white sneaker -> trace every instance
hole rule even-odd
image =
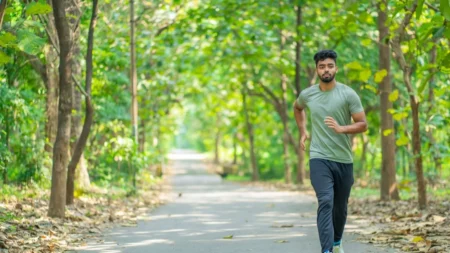
[[[334,246],[333,249],[333,253],[344,253],[344,249],[343,248],[342,241],[341,244],[338,246]]]

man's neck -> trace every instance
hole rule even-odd
[[[319,86],[320,90],[323,91],[328,91],[332,89],[336,86],[336,81],[334,78],[334,80],[328,83],[327,83],[320,81]]]

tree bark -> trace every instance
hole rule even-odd
[[[68,177],[67,194],[67,199],[66,197],[67,204],[73,204],[74,192],[74,183],[73,179],[77,165],[79,162],[87,142],[93,120],[93,115],[94,111],[91,99],[91,89],[93,70],[93,64],[92,55],[94,39],[94,31],[96,23],[97,18],[98,6],[98,0],[93,0],[92,14],[91,21],[88,34],[88,47],[86,57],[86,85],[85,92],[86,114],[84,123],[82,131],[78,139],[74,150],[73,155],[68,167],[69,175],[71,175],[71,178]],[[69,185],[69,179],[71,180]]]
[[[359,177],[361,177],[365,174],[363,172],[367,171],[366,170],[366,166],[367,154],[367,150],[369,142],[367,137],[363,134],[361,134],[362,144],[362,151],[360,161],[360,167],[358,173]]]
[[[220,129],[217,129],[217,131],[215,137],[215,150],[214,163],[219,164],[220,162],[220,144],[220,140],[221,136]]]
[[[77,26],[78,20],[81,14],[79,7],[80,3],[79,0],[75,0],[71,1],[66,1],[67,5],[67,11],[70,17],[69,22],[73,36],[73,41],[72,50],[73,55],[72,60],[72,76],[71,80],[73,89],[73,93],[72,98],[73,99],[71,125],[71,155],[73,156],[79,134],[80,135],[82,127],[81,122],[82,117],[81,113],[82,107],[81,98],[82,100],[81,91],[75,87],[75,82],[80,79],[81,75],[81,65],[79,60],[80,50],[80,34],[79,29],[74,30]],[[68,173],[66,189],[66,204],[69,205],[73,204],[73,198],[75,175],[75,170],[70,170],[69,168]],[[86,163],[80,163],[84,165]]]
[[[237,141],[238,143],[237,136],[237,131],[233,136],[233,160],[232,164],[234,165],[237,164]]]
[[[70,130],[72,103],[72,97],[73,89],[70,80],[72,74],[71,61],[71,56],[72,37],[67,19],[66,20],[65,1],[52,0],[56,28],[59,40],[60,57],[59,76],[59,92],[60,96],[58,112],[58,127],[56,139],[54,146],[53,156],[52,183],[48,216],[55,217],[64,218],[65,214],[67,169],[69,159],[70,141]]]
[[[403,79],[409,94],[410,100],[410,106],[412,111],[413,125],[413,150],[415,165],[418,188],[418,200],[420,209],[426,209],[427,205],[426,189],[423,171],[423,165],[421,151],[421,142],[419,114],[419,102],[415,95],[411,82],[412,69],[411,68],[406,61],[403,53],[401,49],[401,42],[404,34],[416,9],[418,4],[418,0],[414,0],[413,4],[410,10],[406,13],[405,17],[396,32],[392,42],[392,46],[398,62],[403,72]]]
[[[135,142],[138,143],[138,114],[137,91],[137,77],[136,60],[135,37],[135,25],[136,21],[134,15],[135,15],[134,4],[134,0],[130,0],[130,27],[131,31],[130,32],[130,44],[131,68],[130,73],[131,89],[132,97],[131,110],[132,130],[132,134]]]
[[[380,83],[380,101],[381,131],[382,153],[381,184],[380,190],[381,199],[386,201],[391,199],[398,200],[400,199],[396,180],[396,162],[395,137],[393,119],[392,115],[388,111],[393,108],[392,102],[389,99],[389,95],[392,91],[390,67],[389,27],[386,24],[388,15],[387,12],[387,0],[383,0],[378,3],[378,19],[379,41],[379,70],[387,70],[387,74]],[[383,132],[387,130],[391,130],[391,134],[385,135]],[[385,5],[384,9],[379,5]]]
[[[296,24],[296,32],[297,36],[296,45],[295,75],[295,79],[296,97],[298,97],[301,91],[301,50],[302,44],[301,35],[299,29],[302,23],[302,7],[299,1],[296,7],[296,17],[297,15]],[[305,177],[305,164],[304,160],[305,156],[305,151],[299,147],[297,150],[297,183],[303,186]],[[299,144],[300,142],[300,136],[299,137]]]
[[[46,139],[45,146],[45,150],[49,153],[51,153],[53,149],[53,144],[55,143],[57,130],[58,126],[58,114],[59,92],[58,84],[59,76],[56,67],[54,63],[57,58],[57,53],[53,47],[49,47],[46,51],[46,60],[45,69],[46,77],[44,81],[46,88],[46,112],[45,135]]]
[[[250,147],[250,154],[252,173],[252,181],[258,181],[259,179],[259,171],[257,165],[257,161],[255,152],[254,139],[253,126],[250,121],[249,115],[248,114],[246,89],[245,88],[241,90],[242,94],[243,104],[243,109],[245,120],[247,130],[249,139]]]
[[[283,128],[283,155],[285,175],[285,183],[291,183],[292,180],[291,175],[291,169],[289,151],[289,135],[290,135],[288,127],[287,104],[287,80],[286,76],[283,72],[281,69],[280,78],[280,86],[282,93],[279,111],[281,111],[281,117]],[[282,59],[285,43],[285,39],[283,35],[283,31],[281,27],[279,31],[280,39],[280,59]],[[281,16],[280,24],[283,24],[283,19]],[[281,2],[280,4],[280,13],[281,11]]]

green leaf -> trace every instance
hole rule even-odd
[[[361,43],[362,45],[367,47],[371,45],[372,41],[371,39],[365,39],[361,41]]]
[[[396,145],[399,146],[403,146],[408,144],[409,140],[407,136],[402,135],[399,139],[396,140]]]
[[[387,75],[387,70],[385,69],[381,69],[383,70],[379,70],[375,75],[375,79],[374,77],[376,83],[379,83],[383,81],[384,77],[388,76]]]
[[[369,69],[363,69],[365,70],[361,70],[359,75],[359,79],[364,82],[367,82],[372,74],[371,70]]]
[[[357,70],[362,70],[363,68],[359,62],[355,61],[350,63],[349,63],[344,66],[348,68],[350,69]]]
[[[17,39],[14,35],[8,32],[4,33],[5,34],[0,35],[0,46],[4,47],[8,47],[12,45],[13,45],[17,44],[15,43]]]
[[[11,58],[7,55],[4,52],[0,51],[0,66],[10,62]]]
[[[408,115],[409,114],[405,112],[401,112],[399,113],[395,113],[393,116],[394,120],[399,121],[407,117]]]
[[[440,0],[440,10],[444,17],[448,20],[450,20],[450,1],[448,0]]]
[[[19,41],[18,46],[20,50],[29,54],[35,55],[41,52],[46,42],[46,40],[42,38],[27,30],[18,30],[17,34]]]
[[[377,94],[378,90],[374,87],[368,84],[367,84],[363,86],[364,88],[369,90],[376,94]]]
[[[450,53],[447,53],[447,54],[443,59],[441,63],[441,65],[445,67],[450,68]]]
[[[418,93],[422,98],[423,96],[423,92],[427,85],[430,81],[431,79],[435,74],[436,73],[433,72],[429,73],[427,77],[424,79],[423,80],[420,85],[418,89]]]
[[[393,134],[393,129],[387,129],[383,131],[383,136],[387,136],[391,134],[392,132]]]
[[[418,3],[418,4],[416,12],[416,19],[420,19],[420,17],[422,13],[423,7],[425,0],[419,0]]]
[[[224,236],[223,239],[232,239],[233,237],[233,235],[227,235],[229,236]]]
[[[397,89],[395,90],[390,94],[389,95],[389,101],[394,102],[398,99],[399,95],[399,93]]]
[[[33,2],[29,4],[28,4],[26,8],[26,14],[27,16],[39,14],[45,14],[50,13],[52,12],[52,8],[49,4],[42,2]]]

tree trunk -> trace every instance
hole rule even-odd
[[[220,154],[220,136],[221,138],[220,134],[220,130],[218,128],[215,136],[215,150],[214,163],[219,164],[220,162],[220,157],[218,156],[220,156],[219,152]]]
[[[86,114],[84,123],[83,128],[74,148],[73,155],[68,167],[69,174],[67,188],[67,196],[66,198],[67,204],[73,204],[74,194],[74,177],[77,166],[80,160],[87,142],[93,120],[93,114],[94,112],[91,100],[91,89],[93,69],[92,55],[94,38],[94,29],[96,24],[97,14],[97,6],[98,0],[93,0],[93,5],[91,21],[89,29],[88,38],[88,47],[86,57],[86,87],[85,92]]]
[[[139,130],[140,130],[139,145],[139,152],[143,152],[145,151],[146,133],[146,119],[143,117],[141,117],[140,125]],[[146,107],[141,104],[141,108],[145,108]]]
[[[283,153],[285,172],[285,182],[287,183],[291,183],[292,179],[291,178],[291,173],[289,157],[289,148],[288,150],[289,144],[288,135],[287,130],[288,132],[287,125],[287,120],[284,116],[282,119],[283,127],[284,131],[283,132]]]
[[[390,72],[390,62],[389,33],[389,29],[386,24],[387,18],[387,0],[383,0],[378,3],[378,18],[379,40],[379,70],[387,70],[387,74],[381,82],[379,87],[380,93],[381,135],[382,149],[381,187],[381,199],[386,201],[392,199],[399,200],[399,193],[397,187],[396,177],[395,138],[393,119],[392,115],[388,111],[393,108],[392,102],[389,99],[389,95],[392,91]],[[383,133],[387,130],[393,131],[387,135]],[[383,4],[385,8],[379,6]]]
[[[259,171],[257,165],[257,161],[255,152],[254,139],[253,126],[250,121],[250,119],[248,113],[246,94],[246,89],[242,89],[243,107],[244,116],[249,139],[250,147],[250,154],[252,173],[252,181],[258,181],[259,179]]]
[[[130,37],[130,42],[131,68],[130,73],[131,89],[132,97],[131,110],[132,130],[132,134],[135,142],[138,143],[138,114],[137,91],[137,77],[136,60],[135,37],[135,23],[136,21],[134,15],[134,0],[130,0],[130,30],[131,28]]]
[[[299,29],[302,23],[302,8],[300,2],[298,2],[297,7],[296,14],[297,18],[296,23],[296,32],[297,36],[296,45],[295,75],[295,79],[296,97],[298,97],[301,91],[301,50],[302,44],[301,35]],[[297,183],[303,186],[305,177],[305,161],[304,163],[305,154],[304,150],[298,147],[297,152]],[[301,137],[299,135],[299,144]]]
[[[45,52],[46,56],[45,72],[45,76],[44,81],[46,88],[46,112],[45,135],[46,140],[45,145],[45,150],[49,153],[51,153],[53,149],[53,145],[55,141],[58,125],[58,106],[59,96],[58,81],[59,77],[57,72],[57,68],[54,64],[57,58],[57,53],[54,48],[50,46]]]
[[[237,142],[238,142],[237,138],[237,134],[236,132],[233,136],[233,160],[232,164],[235,164],[233,165],[237,164]]]
[[[70,130],[72,103],[73,88],[70,81],[72,73],[71,64],[71,53],[72,37],[67,19],[66,20],[65,1],[53,0],[53,11],[57,33],[58,35],[60,48],[59,85],[59,91],[60,97],[58,111],[58,127],[56,139],[54,146],[53,157],[52,180],[51,192],[48,216],[55,217],[64,218],[65,214],[67,167],[69,161],[70,139]]]
[[[423,166],[421,150],[421,143],[419,115],[419,103],[415,101],[414,96],[410,96],[410,100],[413,117],[413,151],[415,159],[415,164],[418,187],[419,207],[422,209],[426,209],[427,205],[426,187],[423,172]]]
[[[73,93],[72,100],[73,98],[71,125],[71,155],[73,156],[77,141],[82,129],[81,121],[82,117],[81,113],[82,107],[81,98],[82,100],[81,91],[75,87],[75,82],[79,80],[81,76],[81,66],[79,58],[80,53],[80,34],[79,29],[76,29],[79,18],[81,14],[80,6],[79,0],[74,0],[72,1],[66,1],[67,5],[67,10],[69,17],[69,22],[73,36],[73,40],[72,51],[73,55],[72,60],[72,76],[71,80],[73,89]],[[70,170],[69,168],[68,172],[66,189],[66,204],[69,205],[73,204],[73,197],[75,177],[75,170]],[[72,80],[75,78],[77,80]]]
[[[289,152],[289,132],[288,128],[287,103],[287,80],[286,76],[281,69],[280,78],[280,86],[282,93],[282,98],[280,102],[279,109],[282,122],[283,126],[283,156],[285,171],[285,182],[290,184],[292,180],[291,177],[291,170]],[[285,39],[283,35],[283,31],[280,27],[279,33],[280,37],[280,59],[282,59],[284,50],[285,43]],[[281,17],[280,24],[283,24],[283,17]],[[281,2],[280,4],[280,13],[281,11]]]
[[[358,173],[359,177],[361,177],[365,174],[362,172],[366,171],[366,166],[367,154],[367,150],[369,142],[368,138],[363,134],[361,134],[362,144],[362,151],[360,161],[360,167]]]
[[[395,35],[392,41],[392,47],[403,73],[403,79],[409,94],[413,120],[413,150],[418,187],[419,209],[426,209],[427,205],[425,182],[423,172],[423,167],[421,151],[420,123],[419,118],[419,102],[412,87],[411,80],[412,70],[405,59],[403,51],[401,49],[401,42],[412,17],[418,5],[418,0],[414,0],[411,8],[407,12],[399,27],[395,32]]]

